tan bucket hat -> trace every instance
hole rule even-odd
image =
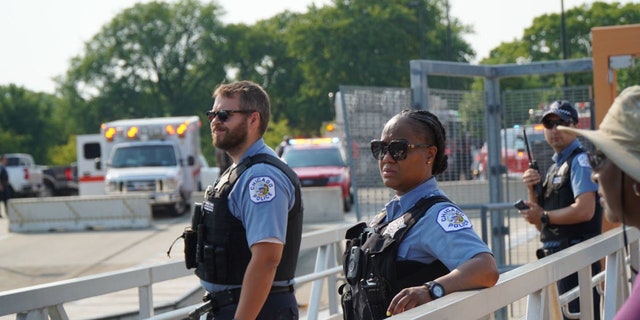
[[[590,141],[623,171],[637,181],[640,181],[640,85],[625,88],[614,101],[601,123],[598,130],[588,130],[559,126],[559,130],[569,131],[582,136]]]

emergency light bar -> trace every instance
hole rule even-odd
[[[172,124],[168,124],[163,127],[157,125],[149,126],[132,126],[126,129],[123,136],[128,140],[136,140],[159,139],[172,136],[176,136],[180,138],[185,138],[189,123],[187,120],[186,122],[180,123],[176,125]],[[103,125],[104,136],[108,142],[113,142],[118,133],[123,133],[123,128],[110,127],[106,127]]]
[[[311,145],[327,144],[338,143],[340,142],[339,138],[312,138],[290,139],[288,144],[293,145],[306,145],[313,144]]]

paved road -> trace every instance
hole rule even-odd
[[[8,220],[3,212],[0,222],[0,270],[0,291],[8,290],[100,273],[153,263],[172,261],[166,255],[166,251],[173,240],[179,235],[188,223],[189,216],[178,217],[156,216],[153,228],[141,230],[68,232],[33,233],[8,233]],[[182,252],[175,251],[172,259],[180,259]]]
[[[170,245],[190,222],[189,214],[182,217],[159,214],[155,214],[152,228],[139,230],[27,233],[8,233],[8,220],[4,211],[1,210],[0,232],[0,291],[4,291],[134,267],[183,260],[182,244],[177,244],[169,258],[166,253]],[[71,319],[95,319],[102,315],[111,315],[119,312],[137,310],[138,306],[137,289],[131,289],[126,291],[65,304],[65,310]],[[165,281],[154,286],[154,304],[159,305],[172,302],[199,287],[197,277]],[[316,255],[314,251],[301,252],[297,272],[303,274],[312,272]],[[310,285],[306,285],[297,289],[297,296],[303,307],[308,300]],[[0,316],[0,320],[15,319],[15,316]],[[304,229],[318,228],[312,225]]]
[[[167,249],[189,223],[189,216],[175,217],[167,215],[155,214],[153,228],[141,230],[29,233],[9,233],[6,215],[3,210],[0,222],[0,291],[4,291],[123,269],[132,267],[176,261],[183,258],[182,246],[176,246],[170,259],[166,254]],[[65,304],[65,309],[71,319],[93,319],[101,315],[114,314],[113,305],[129,310],[137,310],[137,289],[126,292]],[[154,300],[156,304],[173,301],[199,285],[195,276],[190,279],[178,279],[154,285]],[[516,237],[519,241],[508,244],[519,253],[509,259],[511,263],[518,264],[530,261],[533,249],[537,243],[535,229],[532,235],[526,226],[522,229],[512,226],[513,230],[528,231]],[[304,252],[300,256],[298,274],[308,273],[312,271],[316,252]],[[304,305],[308,300],[310,286],[297,289],[298,301]],[[355,220],[354,213],[345,214],[346,220]],[[15,316],[0,316],[0,320],[14,319]],[[520,218],[515,220],[516,224],[523,224]],[[481,224],[475,220],[476,229]]]

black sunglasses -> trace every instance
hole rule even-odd
[[[599,150],[594,151],[596,152],[588,152],[588,160],[592,170],[598,170],[603,164],[607,158],[606,155]]]
[[[557,120],[551,120],[545,119],[547,120],[543,120],[542,123],[545,128],[550,130],[559,125],[565,126],[569,126],[572,122],[559,119]]]
[[[253,110],[226,110],[212,111],[210,110],[205,112],[209,120],[209,122],[211,122],[217,117],[222,122],[226,122],[231,114],[236,113],[249,114],[257,111]]]
[[[373,140],[370,142],[371,150],[373,157],[377,160],[383,158],[385,153],[389,152],[389,153],[394,161],[398,161],[403,160],[407,158],[408,150],[421,147],[427,148],[433,146],[428,144],[410,144],[404,140],[391,140],[388,144],[382,141],[378,140]]]

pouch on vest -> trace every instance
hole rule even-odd
[[[197,267],[197,263],[199,259],[198,258],[201,254],[201,250],[199,250],[198,241],[197,229],[202,220],[202,207],[201,203],[194,203],[194,211],[192,217],[192,221],[191,226],[186,227],[181,235],[173,241],[168,250],[167,254],[170,258],[170,253],[172,248],[176,241],[182,238],[184,243],[185,265],[186,268],[189,269]]]
[[[449,201],[446,197],[436,196],[419,200],[409,211],[393,221],[404,219],[404,227],[389,233],[385,232],[390,222],[379,224],[384,218],[385,214],[378,215],[369,228],[364,222],[356,225],[346,231],[347,246],[343,255],[343,266],[348,283],[340,287],[341,299],[344,319],[381,319],[386,318],[386,311],[392,298],[402,289],[409,286],[414,286],[427,281],[411,283],[411,278],[421,281],[426,277],[431,280],[450,272],[439,260],[427,265],[419,262],[413,262],[397,261],[398,246],[408,231],[424,214],[434,203]],[[396,282],[401,278],[400,285]]]

